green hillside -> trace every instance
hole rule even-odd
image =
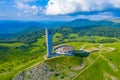
[[[34,43],[36,44],[27,45],[29,44],[20,43],[16,43],[16,42],[14,43],[0,43],[0,80],[11,80],[14,75],[20,71],[33,65],[34,64],[39,63],[37,62],[43,61],[43,57],[42,57],[45,53],[45,46],[43,44],[43,42],[42,42],[38,44]],[[44,39],[46,38],[41,38],[43,39],[39,39],[38,41],[39,43],[39,40],[45,41]]]
[[[29,44],[25,43],[18,42],[6,43],[0,43],[0,80],[10,80],[16,75],[20,72],[18,71],[23,71],[25,74],[23,75],[27,75],[26,74],[27,69],[28,71],[35,68],[36,69],[35,65],[36,66],[40,66],[38,65],[44,66],[42,65],[47,64],[50,68],[51,69],[47,71],[52,71],[52,74],[49,78],[53,80],[54,79],[60,80],[62,79],[66,80],[71,79],[84,79],[82,78],[88,79],[95,80],[99,75],[100,79],[105,78],[111,79],[110,75],[111,76],[113,76],[115,78],[119,79],[119,42],[120,44],[119,39],[115,38],[100,36],[79,36],[79,34],[77,33],[72,33],[66,32],[72,30],[68,28],[63,28],[63,29],[67,31],[64,33],[60,32],[54,34],[53,39],[54,45],[61,44],[67,44],[72,46],[76,49],[74,50],[78,50],[84,46],[84,49],[88,51],[91,51],[95,49],[101,49],[97,52],[95,52],[91,53],[88,57],[83,57],[78,56],[68,57],[63,56],[56,58],[44,61],[43,57],[46,53],[45,42],[45,36],[40,36],[42,37],[36,40],[38,41]],[[112,67],[117,67],[117,69],[118,71],[115,72]],[[38,71],[42,69],[43,71],[42,67],[39,67]],[[103,47],[99,48],[99,47],[101,43]],[[91,77],[92,75],[96,75],[97,77]],[[56,66],[57,64],[59,68],[54,67]],[[95,70],[94,72],[94,69],[98,69],[100,71]],[[88,77],[83,77],[86,75],[88,75]],[[47,76],[46,75],[45,73],[43,77]],[[111,50],[111,49],[116,49],[112,51]],[[98,73],[98,76],[95,74]],[[27,78],[28,78],[28,76],[24,77]],[[89,69],[91,70],[89,73]],[[105,73],[103,72],[105,69]],[[106,78],[105,76],[106,74],[107,76]],[[90,64],[93,63],[94,61],[94,64]],[[107,63],[110,62],[109,64]],[[89,67],[88,69],[86,68]],[[112,74],[114,73],[115,75]]]
[[[28,76],[26,72],[27,71],[34,69],[38,71],[39,71],[38,73],[41,74],[40,72],[39,70],[41,70],[44,72],[45,72],[43,68],[44,67],[46,67],[46,65],[49,66],[49,70],[46,71],[52,75],[48,77],[49,78],[52,80],[62,80],[60,79],[67,80],[76,78],[74,79],[77,80],[86,78],[85,79],[97,80],[96,79],[99,75],[100,79],[101,80],[103,79],[101,78],[106,78],[111,79],[111,76],[115,78],[120,79],[119,76],[119,43],[120,45],[119,39],[115,38],[106,37],[102,36],[103,37],[97,36],[79,36],[78,34],[74,33],[68,34],[70,35],[66,37],[62,35],[69,33],[63,33],[63,34],[60,32],[54,34],[53,39],[54,45],[61,44],[67,44],[72,46],[76,49],[74,50],[80,50],[78,49],[83,48],[88,51],[91,51],[95,49],[100,49],[98,50],[100,51],[91,53],[88,57],[78,56],[74,56],[70,57],[62,56],[57,58],[49,59],[44,61],[43,57],[46,53],[45,42],[45,36],[43,36],[36,41],[36,42],[28,44],[24,43],[17,42],[7,43],[0,43],[0,80],[11,80],[13,77],[16,78],[15,76],[19,74],[20,71],[24,72],[25,77],[23,78],[29,78],[31,77],[36,78],[30,75]],[[116,71],[113,70],[113,67],[117,67]],[[69,28],[63,29],[69,31],[70,30]],[[45,73],[43,77],[44,78],[45,78],[47,74]],[[96,77],[91,77],[92,75],[96,75]],[[39,67],[40,68],[38,70],[37,67],[38,65]],[[88,77],[84,77],[86,74]],[[112,49],[116,49],[114,50],[112,52]],[[56,67],[54,66],[58,66],[58,68]],[[37,72],[33,73],[36,74]],[[95,74],[98,73],[98,75]],[[16,77],[19,78],[19,77],[20,76]],[[107,63],[110,62],[109,64]],[[39,66],[44,66],[42,67]],[[90,73],[89,71],[90,68]],[[102,43],[102,47],[101,45]]]
[[[120,59],[119,52],[120,52],[119,48],[120,46],[120,42],[118,41],[119,42],[109,43],[93,43],[95,44],[88,42],[70,42],[64,43],[75,47],[75,50],[77,50],[84,46],[84,50],[90,51],[92,50],[99,49],[99,51],[95,52],[93,52],[87,57],[74,56],[70,57],[63,56],[50,59],[43,61],[43,62],[33,66],[30,68],[24,70],[18,75],[13,79],[15,80],[19,80],[21,75],[22,78],[20,79],[25,80],[30,79],[28,80],[36,79],[40,79],[38,78],[45,80],[98,80],[96,79],[103,80],[118,80],[120,79],[119,75],[120,77],[120,62],[119,64]],[[96,37],[100,39],[102,37]]]
[[[120,49],[119,51],[120,37],[120,31],[119,24],[111,22],[107,22],[101,21],[94,23],[96,21],[92,21],[85,20],[80,24],[85,24],[86,22],[86,25],[95,23],[91,26],[80,26],[72,27],[71,24],[73,24],[73,25],[78,23],[83,20],[75,20],[60,27],[56,28],[53,29],[53,46],[61,44],[66,44],[74,47],[75,51],[73,52],[77,55],[71,57],[65,56],[56,57],[51,59],[45,60],[44,60],[43,56],[45,56],[46,52],[46,47],[45,30],[37,27],[30,27],[20,31],[20,32],[13,34],[0,34],[0,80],[10,80],[14,78],[15,80],[19,80],[20,76],[22,79],[27,80],[41,78],[44,80],[72,80],[95,80],[99,78],[101,80],[119,80],[120,78],[119,70],[120,70],[119,62],[120,60],[119,55]],[[83,49],[86,51],[91,52],[91,55],[87,54],[80,52],[81,53],[77,52],[81,49]],[[96,23],[103,24],[100,26],[95,26]],[[34,74],[31,70],[35,70]],[[40,74],[40,75],[36,75],[36,74]],[[44,75],[41,77],[39,76]],[[67,27],[64,26],[66,25]],[[107,25],[112,25],[110,26]]]
[[[52,28],[54,32],[52,33],[59,33],[63,35],[64,35],[62,39],[67,38],[68,38],[69,33],[70,34],[78,34],[79,37],[84,36],[100,36],[111,37],[120,38],[120,23],[114,22],[116,21],[104,20],[100,20],[96,21],[84,19],[77,19],[72,21],[66,22],[55,23],[47,24],[46,22],[46,28],[48,25],[48,28]],[[38,26],[37,22],[36,25],[28,24],[29,26],[27,27],[24,26],[27,26],[23,24],[22,27],[24,27],[26,27],[21,30],[18,31],[14,33],[0,33],[0,42],[5,43],[18,42],[30,44],[36,42],[38,38],[40,38],[45,35],[45,31],[43,27]],[[6,27],[6,29],[4,30],[10,29]],[[13,27],[15,26],[10,26]],[[119,21],[118,19],[117,21]]]

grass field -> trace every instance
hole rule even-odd
[[[120,52],[119,48],[120,44],[120,42],[115,42],[117,43],[111,43],[103,44],[103,45],[100,50],[99,52],[92,54],[88,57],[84,59],[86,63],[87,62],[94,62],[94,63],[87,68],[88,69],[84,68],[83,70],[85,71],[80,71],[80,73],[74,78],[72,79],[75,80],[99,80],[97,79],[102,80],[118,80],[120,79],[119,75],[120,77],[120,68],[119,64],[120,66],[119,60],[120,62],[120,55],[119,57],[120,53],[118,52]],[[95,58],[99,57],[95,62],[94,61],[93,58],[93,57],[97,57]],[[93,46],[91,43],[91,47]],[[114,51],[113,49],[114,47]]]
[[[45,55],[45,46],[43,46],[43,40],[45,43],[45,39],[44,41],[45,38],[40,38],[42,39],[37,39],[39,40],[35,43],[31,45],[20,43],[0,43],[0,80],[11,80],[14,75],[15,77],[15,74],[22,70],[27,68],[33,65],[34,64],[38,64],[36,63],[40,62],[44,60],[43,57],[44,53]]]
[[[42,68],[41,67],[37,68],[38,66],[45,66],[42,64],[46,64],[48,67],[49,65],[48,69],[47,74],[44,74],[41,78],[41,75],[39,75],[39,78],[43,79],[56,80],[99,80],[118,80],[120,79],[119,75],[120,77],[120,62],[120,52],[120,42],[108,43],[98,43],[80,42],[66,42],[68,43],[63,43],[66,44],[70,45],[76,48],[74,49],[77,50],[81,48],[83,45],[85,50],[96,48],[100,49],[98,50],[100,51],[92,53],[87,57],[82,58],[80,57],[67,57],[63,56],[51,59],[46,60],[44,61],[40,64],[29,69],[24,71],[25,78],[23,79],[27,79],[27,78],[32,76],[32,79],[37,79],[32,75],[27,75],[27,73],[26,72],[30,71],[28,70],[33,70],[33,72],[36,67],[37,69],[37,70],[36,73],[39,74],[41,73],[37,71],[42,70],[44,72]],[[49,76],[47,76],[50,71],[51,69],[52,71],[51,75]],[[45,76],[46,76],[48,77],[46,79]]]
[[[116,42],[98,43],[98,41],[102,40],[105,39],[103,40],[113,39],[111,38],[94,36],[90,37],[85,36],[78,39],[81,41],[74,41],[76,40],[70,41],[69,40],[71,39],[67,39],[68,41],[62,44],[67,44],[72,46],[77,50],[81,49],[83,46],[83,49],[88,50],[96,48],[100,49],[98,50],[100,51],[92,53],[87,57],[82,58],[80,57],[70,57],[62,56],[60,57],[47,60],[44,61],[43,56],[44,56],[46,52],[45,43],[45,37],[43,36],[44,37],[40,39],[39,38],[37,42],[31,44],[31,45],[20,43],[0,43],[0,80],[10,80],[15,76],[21,71],[24,71],[25,74],[27,70],[28,71],[35,68],[40,65],[43,66],[44,63],[50,66],[49,67],[48,74],[50,70],[51,71],[54,71],[53,72],[50,77],[47,77],[51,80],[93,80],[119,80],[120,78],[120,62],[120,43],[118,39],[115,40],[117,40]],[[57,40],[56,37],[56,36],[61,34],[56,34],[54,42],[60,41],[59,40],[59,36]],[[39,70],[44,70],[40,68],[39,67],[38,72]],[[89,38],[90,40],[88,41],[84,41],[88,39]],[[78,35],[74,35],[73,33],[72,37]],[[96,42],[90,42],[92,40]],[[44,76],[46,77],[45,73],[44,75]],[[28,78],[28,77],[29,76],[25,77]]]

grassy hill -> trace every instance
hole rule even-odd
[[[82,68],[77,66],[81,65],[82,65],[82,60],[83,62],[82,58],[78,57],[68,57],[62,56],[64,57],[60,57],[46,60],[39,64],[35,67],[33,67],[24,71],[19,74],[24,75],[24,78],[22,79],[27,80],[27,79],[32,80],[32,79],[34,80],[38,79],[47,80],[59,80],[63,79],[63,78],[67,80],[68,79],[69,79],[75,75],[72,75],[73,74],[73,70],[74,72],[75,73],[77,72],[75,71],[74,70],[76,67],[80,68],[78,69]],[[13,79],[18,80],[20,79],[19,76]],[[71,75],[67,75],[70,74],[71,74]]]
[[[92,52],[88,57],[70,56],[72,57],[62,56],[58,57],[49,59],[42,62],[29,68],[22,71],[15,77],[14,76],[14,80],[19,80],[20,78],[20,76],[22,80],[27,80],[27,79],[31,80],[34,79],[39,79],[39,78],[43,80],[98,80],[96,79],[103,80],[118,80],[120,79],[119,75],[120,77],[120,62],[119,64],[120,59],[119,52],[120,52],[119,47],[120,49],[120,42],[118,41],[119,42],[109,43],[99,43],[81,42],[67,42],[64,44],[68,44],[75,47],[75,50],[77,50],[84,46],[84,50],[90,51],[95,49],[99,49],[100,50],[96,52]],[[98,38],[100,39],[102,37],[97,37],[98,40]]]
[[[44,47],[43,42],[40,42],[38,45],[37,42],[33,44],[30,45],[22,43],[18,43],[14,42],[16,43],[0,43],[0,80],[11,80],[14,75],[20,71],[31,66],[32,65],[37,63],[43,61],[43,57],[42,57],[45,53],[46,49],[45,51],[45,45]],[[44,39],[46,38],[41,38],[43,39],[39,39],[38,42],[42,40],[42,41],[46,41]]]
[[[48,79],[55,80],[62,80],[60,79],[67,80],[76,78],[74,79],[77,80],[86,78],[84,79],[86,80],[87,79],[96,80],[96,78],[99,76],[101,80],[103,79],[101,78],[106,78],[110,79],[112,78],[110,77],[119,79],[119,55],[119,39],[115,38],[106,37],[102,36],[79,36],[79,34],[73,33],[69,33],[69,34],[69,35],[65,37],[64,34],[68,34],[68,33],[65,33],[63,34],[60,32],[54,34],[53,39],[54,45],[61,44],[67,44],[72,46],[77,50],[84,46],[84,49],[88,51],[95,50],[93,49],[99,48],[100,44],[102,44],[102,47],[101,47],[99,52],[92,53],[87,57],[75,57],[77,56],[68,57],[64,56],[47,60],[44,61],[43,57],[46,53],[45,42],[45,36],[40,36],[42,37],[36,40],[38,41],[29,44],[25,43],[18,42],[6,43],[0,43],[0,80],[10,80],[17,74],[21,71],[24,72],[25,77],[23,78],[31,78],[32,80],[33,74],[28,75],[26,75],[30,73],[26,71],[34,70],[34,69],[39,72],[34,72],[35,75],[38,76],[37,73],[41,75],[40,71],[43,71],[44,73],[42,78],[46,78],[47,75],[49,75],[48,78]],[[46,69],[43,69],[47,66],[49,66],[48,73],[48,74],[46,74]],[[66,28],[62,28],[67,31],[72,29]],[[113,67],[117,68],[115,73],[112,67]],[[90,77],[93,75],[96,75],[97,77]],[[86,77],[83,76],[88,75],[88,77],[84,78]],[[60,68],[58,68],[54,66],[58,66]],[[99,71],[93,69],[97,69],[97,67]],[[20,75],[23,75],[23,73],[20,73]],[[89,69],[91,69],[91,70],[89,73]],[[106,65],[106,68],[103,66]],[[39,69],[36,67],[39,66]],[[105,70],[105,73],[102,71]],[[98,73],[98,76],[95,74]],[[115,50],[111,50],[115,48]],[[99,54],[101,55],[103,56],[99,56]],[[19,78],[19,76],[16,77]],[[107,63],[110,62],[109,64]],[[115,75],[112,74],[114,73]],[[80,76],[79,74],[80,72]]]
[[[120,78],[120,74],[119,72],[120,68],[119,64],[120,60],[119,52],[120,52],[119,48],[120,40],[120,32],[119,23],[110,22],[102,21],[98,21],[81,20],[79,19],[74,21],[66,23],[62,26],[68,25],[68,27],[55,28],[53,33],[54,34],[53,39],[53,45],[63,44],[67,44],[73,46],[75,49],[75,51],[80,50],[81,48],[87,51],[92,51],[92,53],[88,56],[84,57],[80,55],[78,56],[73,56],[69,57],[65,56],[58,57],[46,60],[45,61],[43,57],[46,53],[45,38],[44,34],[45,35],[44,29],[40,29],[39,27],[29,27],[25,29],[20,30],[20,32],[13,34],[0,34],[0,80],[10,80],[13,78],[19,80],[20,76],[21,78],[27,80],[41,78],[47,80],[76,80],[97,80],[95,79],[104,80],[119,80]],[[95,26],[95,24],[101,24],[105,26]],[[84,24],[86,23],[86,25],[90,25],[91,24],[92,26],[85,26],[80,24]],[[78,24],[78,26],[74,27],[72,27],[72,23],[73,25]],[[92,50],[98,50],[97,52]],[[55,23],[50,23],[53,24]]]

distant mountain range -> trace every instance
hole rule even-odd
[[[43,28],[50,27],[48,28],[53,27],[53,25],[56,26],[61,24],[65,22],[61,21],[60,22],[56,21],[52,22],[54,21],[0,21],[0,33],[12,33],[19,32],[23,30],[28,28],[28,29],[32,27],[32,28],[34,27],[37,28],[35,27],[41,28]],[[32,30],[32,29],[31,28],[31,30]]]
[[[79,27],[92,26],[102,26],[115,27],[120,27],[120,23],[115,22],[106,20],[94,21],[86,19],[77,19],[72,21],[71,21],[64,24],[64,26],[73,27]]]
[[[31,29],[31,31],[36,30],[39,28],[49,28],[64,27],[84,27],[88,26],[86,27],[91,26],[101,26],[116,27],[120,27],[120,23],[117,22],[113,20],[108,20],[94,21],[86,19],[78,19],[71,21],[67,22],[63,21],[0,21],[0,33],[13,33],[22,31],[24,33],[23,31],[25,31],[25,33],[29,32]],[[36,29],[33,29],[34,28]]]
[[[29,43],[34,42],[39,38],[43,36],[44,35],[45,35],[44,27],[45,28],[54,28],[54,32],[57,32],[63,34],[66,38],[68,34],[72,33],[76,33],[82,36],[87,35],[93,35],[104,36],[115,37],[120,38],[120,32],[119,34],[120,28],[120,23],[116,22],[115,23],[112,19],[111,21],[109,20],[94,21],[86,19],[77,19],[72,21],[67,22],[61,21],[49,21],[51,22],[47,21],[38,22],[28,21],[25,22],[21,21],[0,21],[0,42],[9,42],[13,41]],[[60,28],[61,27],[63,28]]]

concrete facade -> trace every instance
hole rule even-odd
[[[52,30],[47,28],[46,27],[45,33],[46,31],[46,40],[47,52],[47,57],[53,56],[52,55]]]

